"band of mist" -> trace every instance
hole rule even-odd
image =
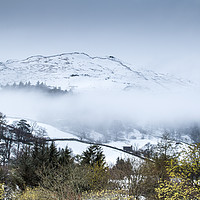
[[[170,94],[166,93],[161,95],[151,94],[147,92],[146,93],[134,92],[114,92],[110,93],[102,92],[90,92],[82,94],[71,95],[53,96],[39,92],[29,92],[22,90],[18,91],[12,90],[7,91],[0,91],[0,111],[7,115],[7,116],[21,118],[26,118],[39,121],[52,122],[63,120],[67,122],[78,123],[86,125],[96,125],[104,123],[109,123],[115,120],[132,122],[135,123],[150,123],[154,124],[165,123],[176,123],[198,121],[200,116],[200,108],[199,104],[200,96],[192,92],[188,93],[184,92],[177,94]]]

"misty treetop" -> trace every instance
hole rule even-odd
[[[17,91],[34,92],[39,92],[51,95],[64,95],[72,93],[70,92],[72,91],[62,90],[61,87],[55,87],[47,86],[45,83],[41,82],[38,81],[35,85],[33,83],[32,85],[30,81],[25,83],[22,82],[10,84],[8,84],[4,86],[0,86],[0,87],[2,90],[3,91],[8,91],[13,90]]]

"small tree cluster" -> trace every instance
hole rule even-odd
[[[16,121],[11,124],[9,124],[6,120],[6,116],[0,113],[0,141],[1,139],[0,148],[0,165],[4,166],[8,165],[15,156],[19,158],[20,149],[24,147],[29,144],[32,144],[36,141],[43,143],[45,139],[43,137],[45,133],[44,129],[40,128],[36,130],[35,128],[31,127],[27,121],[23,119],[22,120]],[[37,132],[34,136],[33,133],[35,131]]]
[[[8,90],[23,91],[21,90],[28,92],[40,92],[53,95],[64,95],[70,93],[66,90],[62,90],[61,87],[51,87],[46,85],[45,83],[39,81],[34,85],[29,82],[31,81],[24,83],[23,82],[19,82],[19,84],[14,83],[11,85],[7,84],[6,86],[2,86],[0,87],[4,90],[10,91]]]

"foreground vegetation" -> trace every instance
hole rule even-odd
[[[0,137],[1,141],[0,158],[0,199],[21,199],[25,200],[58,199],[62,200],[87,199],[141,199],[141,197],[151,200],[174,200],[178,199],[195,200],[200,199],[200,144],[195,144],[187,146],[178,152],[177,146],[173,143],[165,136],[157,146],[149,146],[147,150],[148,159],[142,161],[131,159],[125,159],[118,158],[115,165],[109,166],[106,164],[104,155],[101,147],[96,145],[92,145],[80,155],[73,155],[72,151],[67,147],[64,149],[57,149],[54,143],[47,143],[45,139],[45,130],[35,124],[29,125],[26,120],[21,120],[12,124],[8,124],[5,117],[1,113],[0,118]]]

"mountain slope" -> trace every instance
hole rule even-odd
[[[183,89],[191,86],[190,82],[175,78],[169,75],[160,74],[147,70],[137,70],[133,67],[111,56],[102,58],[100,57],[92,57],[84,53],[74,52],[76,53],[69,53],[45,57],[43,56],[35,56],[22,60],[9,60],[4,63],[0,63],[0,85],[11,84],[15,82],[27,82],[36,83],[37,81],[44,82],[48,85],[60,87],[64,89],[72,89],[76,91],[95,90],[97,89],[102,90],[129,90],[133,89],[144,90],[150,90],[154,91],[161,90]]]
[[[84,53],[77,52],[45,57],[43,56],[35,56],[22,60],[10,60],[4,63],[0,63],[0,86],[3,85],[29,81],[34,84],[39,81],[45,83],[49,86],[54,86],[69,90],[72,89],[74,93],[80,93],[77,95],[67,95],[63,97],[57,96],[53,98],[45,94],[38,92],[27,92],[27,90],[16,90],[15,86],[13,90],[0,90],[0,111],[10,116],[14,116],[22,118],[29,118],[36,121],[40,121],[54,126],[66,132],[71,132],[80,138],[86,138],[93,141],[107,142],[116,141],[129,141],[136,138],[144,139],[148,139],[152,137],[160,137],[164,132],[169,132],[173,138],[180,140],[190,140],[187,131],[179,130],[180,128],[189,126],[188,123],[199,120],[200,109],[199,104],[200,96],[195,90],[193,95],[190,90],[195,87],[193,83],[179,79],[169,75],[160,74],[147,70],[139,70],[111,56],[103,58],[99,57],[92,57]],[[183,92],[175,93],[179,90],[183,90]],[[118,92],[124,90],[127,92]],[[142,94],[135,92],[140,91]],[[93,91],[91,93],[85,91]],[[133,93],[127,91],[134,91]]]

